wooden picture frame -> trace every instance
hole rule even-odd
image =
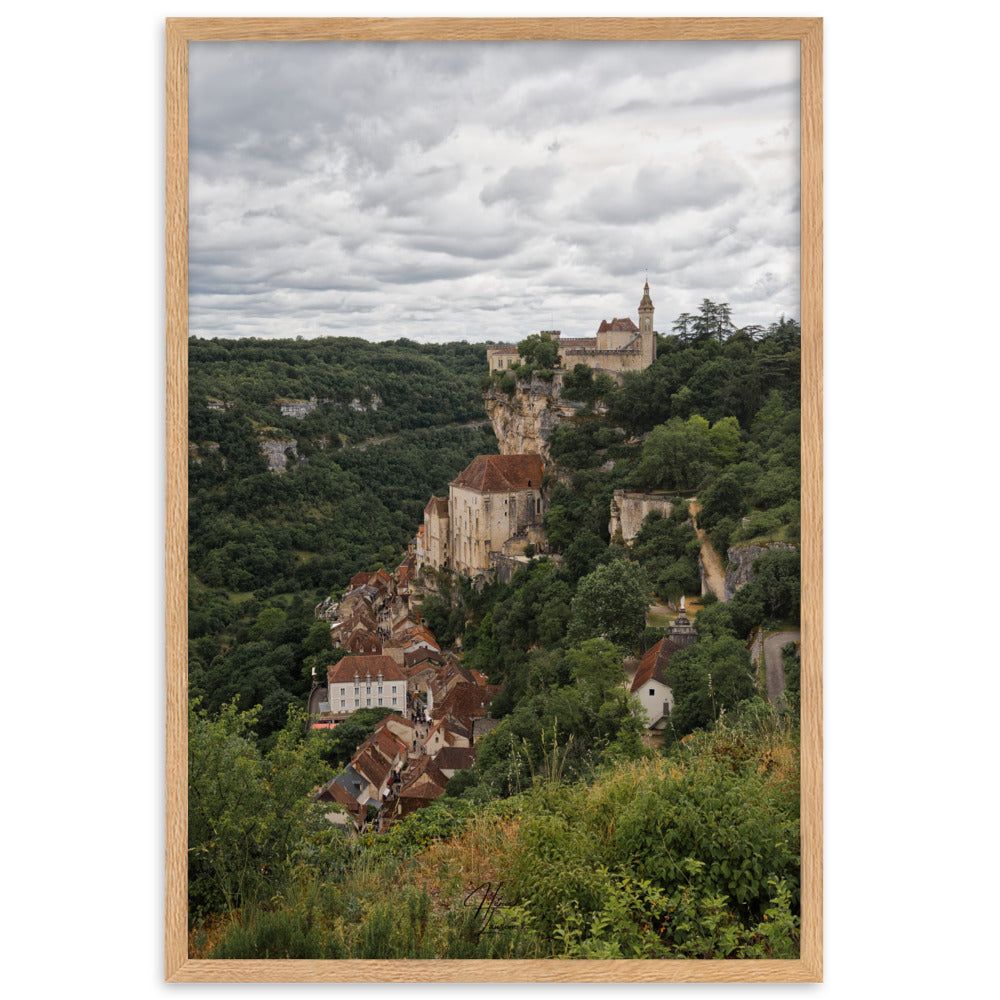
[[[165,980],[172,982],[210,981],[245,982],[670,982],[817,982],[822,980],[823,887],[822,882],[822,284],[822,18],[385,19],[242,19],[180,18],[166,20],[166,329],[167,347],[166,444],[167,468],[166,579],[166,861]],[[188,135],[188,43],[192,41],[283,40],[460,40],[798,40],[801,60],[801,191],[802,467],[803,654],[801,767],[802,901],[801,957],[797,960],[471,961],[348,961],[190,960],[187,951],[187,535]]]

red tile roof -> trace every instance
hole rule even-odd
[[[399,793],[399,798],[434,799],[442,793],[447,783],[447,778],[430,758],[423,757],[414,772],[408,776],[405,783]]]
[[[379,726],[368,739],[390,762],[394,762],[399,755],[407,749],[397,736],[384,726]]]
[[[369,745],[365,745],[357,751],[351,761],[351,766],[377,789],[381,788],[391,772],[391,763]]]
[[[440,517],[448,517],[448,502],[447,497],[440,497],[432,496],[425,508],[425,516],[429,515],[433,513]]]
[[[609,322],[603,319],[598,330],[599,333],[608,332],[639,332],[638,328],[630,318],[614,318]]]
[[[447,769],[461,770],[471,768],[476,758],[476,750],[470,747],[464,748],[446,746],[433,759],[435,764],[442,770]]]
[[[344,657],[335,665],[328,666],[327,671],[328,682],[332,684],[352,682],[356,673],[362,680],[369,674],[374,680],[380,672],[384,680],[393,681],[406,681],[405,674],[390,657],[383,655],[358,655]]]
[[[493,700],[502,688],[498,685],[481,686],[473,682],[462,681],[455,685],[440,705],[435,707],[433,715],[442,719],[451,714],[457,719],[466,721],[486,715]]]
[[[634,693],[654,679],[666,685],[666,672],[673,654],[684,647],[669,638],[662,638],[644,654],[637,670],[630,690]]]
[[[389,723],[400,725],[411,730],[415,728],[415,724],[396,713],[392,713],[381,720],[378,724],[377,729],[389,728]]]
[[[477,457],[454,481],[452,485],[465,487],[481,492],[499,492],[540,487],[544,469],[541,458],[537,453],[513,455],[485,455]]]
[[[421,669],[426,669],[420,665],[425,664],[429,661],[436,663],[440,663],[440,651],[431,650],[424,646],[419,646],[415,649],[408,652],[404,652],[404,666],[409,677]]]
[[[358,822],[362,821],[366,813],[366,808],[355,800],[353,796],[334,779],[326,785],[316,797],[318,801],[331,801],[346,807],[348,813]]]

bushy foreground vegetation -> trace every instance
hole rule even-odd
[[[598,767],[584,780],[560,779],[560,751],[550,754],[531,789],[487,804],[445,799],[393,825],[388,834],[350,839],[306,820],[301,803],[287,815],[277,796],[269,807],[243,801],[232,808],[257,813],[257,854],[245,870],[268,869],[267,883],[232,900],[223,920],[193,924],[192,943],[196,952],[218,958],[499,958],[522,957],[611,958],[796,957],[799,932],[799,797],[797,733],[791,716],[752,700],[708,731],[683,741],[667,757],[647,751]],[[292,753],[298,765],[309,757],[306,740]],[[289,771],[302,783],[307,775],[296,767]],[[193,857],[203,845],[192,840]],[[217,722],[221,735],[231,723]]]

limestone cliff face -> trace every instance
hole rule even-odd
[[[499,450],[502,455],[533,453],[541,454],[544,464],[550,465],[548,440],[554,428],[571,419],[585,408],[584,403],[560,399],[558,385],[536,380],[527,385],[519,385],[513,397],[492,389],[484,396],[486,409],[499,443]],[[594,412],[603,413],[603,406],[594,406]]]
[[[268,460],[269,471],[279,474],[284,472],[287,466],[287,456],[290,452],[293,457],[297,457],[297,443],[296,439],[286,440],[262,439],[260,443],[261,451]]]
[[[762,545],[736,546],[727,549],[728,563],[725,576],[725,600],[729,602],[740,588],[754,579],[755,575],[752,570],[753,562],[764,553],[773,549],[796,549],[793,544],[782,542],[775,542]]]

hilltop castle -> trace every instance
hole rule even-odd
[[[569,370],[578,364],[584,364],[593,369],[617,373],[643,370],[654,363],[656,356],[656,336],[653,326],[654,307],[650,295],[647,280],[638,309],[639,326],[629,318],[614,318],[610,321],[603,319],[594,337],[562,338],[560,330],[540,332],[558,342],[559,349],[559,365]],[[521,363],[516,345],[502,344],[486,350],[490,372],[502,371]]]

